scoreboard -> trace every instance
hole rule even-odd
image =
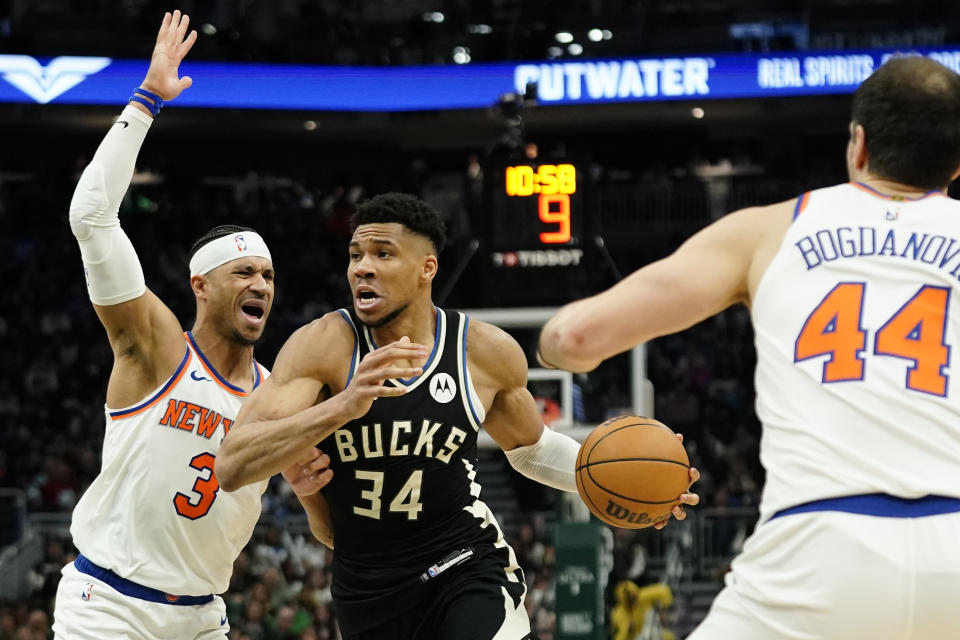
[[[513,158],[490,162],[485,169],[482,253],[485,264],[485,298],[493,305],[522,306],[560,304],[590,293],[586,285],[588,264],[592,255],[591,222],[589,218],[589,182],[586,162],[569,159],[542,161],[521,161]]]
[[[571,163],[556,164],[515,164],[491,167],[488,185],[491,205],[489,212],[491,221],[489,239],[496,250],[549,249],[581,246],[583,234],[583,190],[577,165]]]

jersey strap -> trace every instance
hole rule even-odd
[[[360,358],[359,350],[360,348],[359,334],[355,323],[350,313],[344,309],[338,309],[338,312],[352,329],[354,336],[354,344],[346,383],[344,386],[349,386],[359,364]]]

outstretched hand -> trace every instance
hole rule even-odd
[[[361,417],[369,411],[374,400],[379,397],[389,397],[403,395],[408,389],[404,386],[385,386],[384,382],[389,379],[406,379],[422,374],[422,368],[413,366],[400,366],[399,361],[406,361],[410,363],[421,361],[427,357],[428,351],[424,345],[413,343],[406,336],[399,340],[370,352],[361,361],[353,378],[341,394],[347,415],[354,419]]]
[[[333,476],[333,471],[329,469],[330,459],[328,455],[323,453],[314,446],[305,456],[282,472],[283,476],[293,489],[296,495],[301,496],[312,495],[329,483]]]
[[[183,91],[192,85],[192,80],[189,76],[179,77],[179,65],[197,40],[197,34],[195,30],[186,35],[189,24],[189,16],[177,10],[172,13],[165,13],[158,35],[148,71],[141,85],[144,89],[156,94],[166,101],[176,98]]]
[[[689,476],[690,482],[688,486],[688,492],[682,493],[679,497],[679,504],[674,506],[671,511],[672,516],[678,520],[685,520],[686,514],[683,505],[695,506],[699,504],[700,498],[698,494],[689,492],[689,488],[700,479],[701,475],[699,471],[693,467],[689,467]],[[670,521],[670,517],[659,522],[653,526],[657,529],[663,529]],[[677,436],[681,443],[683,442],[683,435],[678,433]]]

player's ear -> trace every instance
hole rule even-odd
[[[190,278],[191,288],[198,299],[206,299],[209,294],[209,284],[204,276],[199,275],[195,275]]]
[[[438,266],[437,256],[430,254],[424,256],[421,274],[421,281],[424,283],[432,282],[437,272]]]
[[[867,166],[869,161],[868,150],[868,144],[864,127],[859,124],[854,124],[852,131],[852,136],[851,140],[854,166],[858,170],[862,170]]]

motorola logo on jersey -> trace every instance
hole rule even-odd
[[[25,55],[0,55],[0,69],[3,79],[39,103],[46,104],[82,82],[89,76],[102,70],[112,62],[111,58],[103,57],[88,57],[64,56],[53,58],[46,66],[42,66],[35,58]]]
[[[451,375],[441,372],[435,374],[430,381],[430,394],[438,403],[445,404],[451,401],[456,395],[456,385]]]

